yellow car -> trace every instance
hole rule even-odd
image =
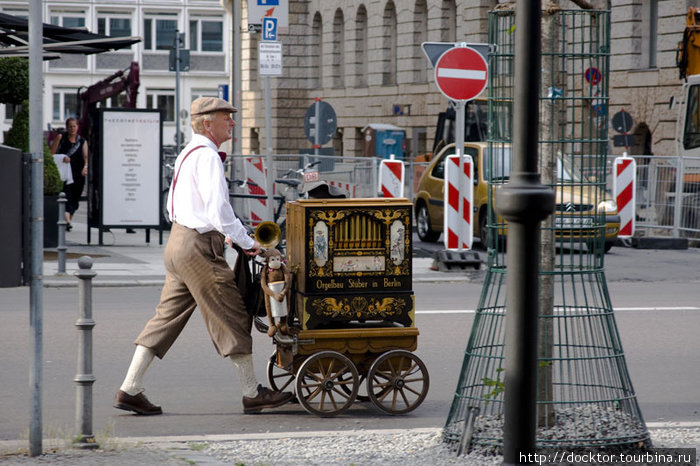
[[[571,167],[560,156],[557,160],[557,179],[561,184],[557,186],[554,217],[557,237],[587,240],[595,237],[594,220],[596,213],[605,213],[605,252],[609,251],[616,241],[620,226],[620,221],[615,200],[594,185],[581,182],[581,175]],[[445,159],[455,153],[455,145],[451,144],[444,147],[434,158],[419,180],[414,203],[417,234],[422,241],[435,242],[440,238],[443,228]],[[489,146],[484,142],[467,142],[465,146],[465,154],[471,155],[474,165],[473,222],[474,235],[484,240],[488,235],[487,221],[488,217],[488,194],[487,171],[491,166],[488,162]],[[499,151],[492,166],[494,172],[490,179],[497,183],[503,183],[507,181],[510,171],[511,154],[509,146],[502,146],[495,149]],[[503,219],[497,218],[497,224],[503,224]],[[499,234],[506,234],[504,229]]]

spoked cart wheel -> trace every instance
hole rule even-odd
[[[295,385],[297,398],[307,412],[323,417],[329,417],[337,415],[348,409],[356,398],[359,386],[359,377],[356,367],[350,359],[336,351],[322,351],[309,357],[302,363],[297,372]]]
[[[289,387],[295,388],[293,384],[295,377],[294,373],[276,365],[276,352],[269,357],[267,368],[267,379],[271,389],[277,391],[284,391]]]
[[[366,386],[365,379],[366,381],[366,374],[363,374],[358,371],[359,379],[358,384],[357,382],[358,391],[355,398],[357,402],[367,402],[371,400],[367,395],[363,393]],[[351,394],[352,387],[342,383],[341,387],[344,392],[349,395]],[[351,374],[349,373],[342,377],[342,380],[351,379]]]
[[[425,364],[411,352],[403,350],[395,350],[384,353],[376,359],[370,368],[367,378],[367,391],[370,399],[375,406],[382,411],[389,414],[405,414],[415,409],[422,403],[426,396],[429,388],[429,376]]]

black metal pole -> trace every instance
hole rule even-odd
[[[66,275],[66,253],[67,249],[65,240],[66,226],[68,222],[65,219],[65,206],[67,201],[65,193],[61,192],[59,195],[58,204],[59,209],[58,212],[58,243],[57,247],[58,259],[58,270],[57,275]]]
[[[535,452],[536,428],[537,323],[538,316],[540,222],[554,211],[554,192],[541,183],[538,167],[539,108],[541,53],[541,0],[519,0],[516,9],[516,30],[513,141],[513,164],[509,182],[496,192],[496,210],[508,221],[507,296],[504,397],[504,465],[527,464],[532,460],[527,455]]]
[[[93,347],[92,330],[95,325],[92,315],[92,280],[97,274],[92,270],[93,262],[90,256],[83,256],[78,260],[79,270],[74,274],[79,280],[79,300],[78,319],[75,324],[79,331],[78,336],[78,346],[77,371],[74,381],[76,385],[76,424],[77,436],[73,442],[73,447],[81,449],[94,449],[99,448],[93,433],[93,395],[92,388],[96,379],[93,373]]]

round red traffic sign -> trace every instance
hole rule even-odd
[[[487,84],[487,63],[480,53],[470,47],[454,47],[443,53],[438,60],[435,67],[435,80],[438,87],[444,95],[453,100],[460,101],[466,101],[474,99],[483,91]]]
[[[598,69],[594,67],[587,68],[584,73],[584,76],[587,82],[594,86],[599,84],[602,79],[602,75]]]

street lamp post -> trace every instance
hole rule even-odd
[[[513,134],[513,165],[508,183],[496,191],[496,209],[508,223],[507,292],[504,399],[504,465],[523,464],[521,454],[534,453],[536,436],[537,329],[538,319],[540,223],[554,211],[554,192],[542,184],[538,173],[539,103],[541,49],[540,38],[541,0],[521,1],[517,3],[516,18],[515,83]]]

